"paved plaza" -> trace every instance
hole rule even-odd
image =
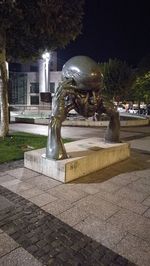
[[[150,127],[139,127],[121,128],[121,140],[131,143],[131,154],[130,158],[70,183],[64,184],[28,169],[24,168],[23,160],[0,165],[0,265],[7,266],[14,266],[69,265],[78,266],[86,265],[93,266],[100,265],[116,266],[129,265],[150,266]],[[88,128],[62,127],[62,136],[65,138],[80,139],[92,137],[103,137],[105,128]],[[47,136],[47,126],[32,125],[26,124],[10,124],[10,130],[32,132]]]

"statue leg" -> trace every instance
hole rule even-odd
[[[119,143],[120,141],[120,122],[119,113],[114,110],[109,111],[107,112],[106,110],[106,112],[110,118],[109,124],[106,130],[105,136],[105,140],[106,142]]]
[[[52,116],[50,120],[50,122],[48,128],[48,135],[46,151],[46,157],[50,159],[59,160],[68,158],[67,155],[63,142],[61,136],[61,122],[59,118]]]

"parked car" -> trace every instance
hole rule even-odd
[[[138,112],[138,114],[145,115],[147,114],[147,112],[146,108],[140,108]]]
[[[150,104],[148,104],[146,110],[147,115],[150,115]]]
[[[129,113],[134,114],[138,114],[139,109],[134,107],[133,108],[129,108],[128,111]]]
[[[119,105],[117,108],[117,111],[120,112],[125,112],[126,110],[124,106],[123,105]]]

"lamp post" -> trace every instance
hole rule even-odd
[[[49,84],[49,60],[50,62],[51,54],[48,52],[46,50],[42,55],[40,60],[39,58],[39,85],[40,101],[40,105],[41,103],[43,104],[44,102],[48,102],[50,97]]]
[[[49,92],[49,67],[50,53],[46,51],[47,52],[43,53],[42,57],[44,61],[45,69],[45,92]]]

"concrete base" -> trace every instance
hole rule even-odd
[[[128,158],[130,154],[129,144],[125,143],[119,143],[115,144],[109,143],[105,143],[103,139],[99,138],[87,138],[89,139],[80,140],[72,142],[65,144],[66,149],[69,156],[69,158],[64,160],[50,160],[45,157],[45,148],[31,151],[25,152],[24,157],[24,165],[25,167],[65,183],[69,182],[78,178],[106,167],[112,164]]]

